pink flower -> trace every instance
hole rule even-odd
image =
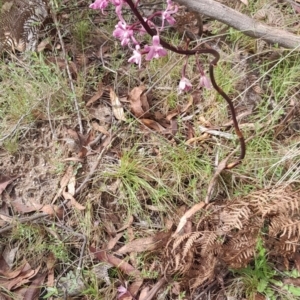
[[[101,10],[104,15],[104,8],[105,10],[109,3],[109,0],[94,0],[96,1],[89,6],[92,9],[98,10],[97,9]]]
[[[211,84],[207,77],[205,75],[201,75],[198,88],[203,87],[208,88],[206,89],[210,89],[211,88]]]
[[[129,292],[126,287],[125,287],[121,285],[121,286],[118,287],[117,290],[119,294],[118,297],[118,299],[122,297],[123,295],[128,294],[129,294]]]
[[[182,77],[179,83],[178,90],[179,94],[180,94],[185,91],[189,91],[192,87],[192,85],[190,81],[190,80],[185,77]]]
[[[141,46],[137,45],[136,44],[135,49],[133,52],[133,56],[131,56],[128,60],[128,62],[133,63],[135,63],[139,65],[139,68],[141,68],[142,56],[139,50]]]
[[[167,0],[167,6],[166,10],[162,13],[162,28],[163,30],[165,20],[167,20],[168,23],[172,25],[174,25],[176,21],[171,15],[177,12],[178,10],[178,6],[174,4],[171,0]]]
[[[116,28],[113,32],[113,36],[117,38],[121,41],[121,45],[124,46],[128,45],[133,37],[133,30],[129,28],[125,22],[123,22],[119,21],[117,25],[114,27]]]
[[[124,22],[125,24],[125,21],[122,15],[122,9],[124,2],[124,0],[111,0],[113,5],[115,5],[116,9],[117,10],[115,10],[118,17],[120,21]]]
[[[154,35],[152,39],[152,45],[150,46],[146,45],[145,48],[146,52],[148,52],[147,57],[146,55],[146,60],[150,60],[153,58],[159,58],[167,55],[167,51],[162,47],[160,43],[160,39],[158,35]]]

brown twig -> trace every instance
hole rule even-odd
[[[248,16],[226,6],[216,1],[210,0],[175,0],[180,4],[184,5],[194,12],[206,15],[207,16],[226,24],[238,30],[244,34],[255,38],[259,38],[273,44],[277,44],[280,46],[291,49],[296,48],[300,49],[300,36],[291,33],[287,31],[272,27],[256,21]]]

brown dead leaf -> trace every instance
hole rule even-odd
[[[97,250],[93,247],[91,245],[90,250],[95,256],[98,260],[108,263],[116,267],[122,271],[124,273],[130,276],[132,276],[136,278],[141,278],[141,273],[131,265],[123,260],[120,259],[113,255],[107,253],[106,251],[102,250]]]
[[[80,210],[84,210],[85,208],[85,206],[83,206],[79,203],[76,200],[71,194],[65,191],[65,188],[62,193],[63,196],[65,200],[70,200],[71,205],[75,207],[76,209]]]
[[[51,40],[51,39],[52,38],[48,37],[46,38],[39,43],[37,47],[37,52],[39,52],[39,53],[45,50],[46,48],[51,50],[51,44],[50,46]]]
[[[159,232],[153,236],[148,237],[134,240],[133,241],[128,243],[115,252],[118,254],[124,254],[132,252],[139,252],[150,251],[158,249],[164,247],[167,242],[167,241],[171,235],[171,233],[167,232]]]
[[[194,97],[191,95],[190,94],[188,101],[188,103],[181,109],[181,113],[182,113],[186,112],[189,108],[189,107],[193,105],[194,101]]]
[[[289,284],[299,287],[300,285],[300,278],[284,278],[283,281],[284,284],[288,284],[291,285]]]
[[[263,295],[259,293],[256,293],[253,298],[255,300],[266,300],[266,297]]]
[[[19,247],[17,247],[11,248],[10,245],[7,245],[4,249],[3,253],[2,254],[3,258],[9,266],[11,268],[13,266],[16,254],[19,249]]]
[[[140,119],[141,122],[147,127],[160,133],[164,132],[165,130],[166,129],[157,122],[153,120],[149,119]]]
[[[122,121],[126,121],[125,114],[124,115],[124,110],[120,101],[118,97],[112,88],[110,88],[110,98],[112,106],[112,110],[114,115],[116,118],[117,119]]]
[[[21,286],[23,284],[28,283],[30,278],[34,276],[35,272],[27,262],[25,261],[21,266],[14,270],[3,273],[4,278],[0,285],[4,288],[5,288],[10,291],[14,288]]]
[[[62,178],[60,182],[60,186],[59,190],[54,198],[52,202],[52,204],[60,197],[63,191],[67,186],[69,182],[72,177],[74,172],[73,167],[71,164],[67,169]]]
[[[125,230],[126,229],[130,226],[131,226],[134,220],[133,216],[131,215],[127,222],[122,227],[117,230],[116,231],[116,232],[120,232]],[[116,182],[119,186],[120,183],[116,181]]]
[[[9,184],[19,177],[20,176],[9,177],[11,176],[1,175],[0,173],[0,196],[2,193]]]
[[[51,252],[50,252],[47,258],[46,264],[48,272],[47,281],[47,287],[53,287],[55,282],[54,265],[55,267],[56,259],[53,253]]]
[[[39,293],[43,283],[46,277],[47,273],[44,273],[36,275],[29,287],[28,287],[24,297],[25,300],[33,300],[38,299]]]
[[[0,228],[4,226],[8,223],[11,223],[13,220],[14,219],[6,214],[4,214],[0,213]]]
[[[142,117],[141,116],[145,117],[145,114],[148,113],[149,109],[149,105],[148,103],[147,96],[142,93],[146,90],[145,86],[140,86],[132,89],[129,94],[129,100],[132,113],[138,118]]]
[[[247,6],[248,6],[248,0],[240,0],[241,2]]]
[[[87,101],[86,105],[87,107],[90,106],[95,102],[102,97],[103,93],[104,93],[103,84],[102,82],[99,82],[98,86],[98,90],[97,90],[96,94],[95,94]]]
[[[143,280],[141,279],[139,280],[137,280],[132,283],[128,288],[129,291],[131,295],[133,295],[135,297],[139,291],[139,290],[143,283]]]
[[[103,133],[103,134],[108,136],[109,134],[109,133],[104,126],[99,125],[97,122],[92,122],[92,125],[94,129],[102,133]]]
[[[141,291],[139,298],[139,300],[146,300],[148,296],[150,288],[147,286],[148,287],[144,287]]]
[[[178,115],[179,113],[180,115],[180,108],[178,107],[172,110],[172,111],[167,114],[166,119],[166,120],[170,122],[171,120],[172,119]]]
[[[110,239],[108,243],[107,244],[107,245],[106,249],[109,250],[113,249],[116,244],[120,239],[123,235],[124,233],[123,232],[116,234],[116,236],[114,238]]]
[[[70,180],[67,186],[68,192],[70,194],[73,196],[75,195],[75,190],[76,180],[75,176],[72,176],[70,179]]]
[[[30,206],[26,204],[24,204],[22,199],[20,198],[17,199],[11,202],[12,207],[18,212],[21,213],[27,213],[37,211],[41,211],[51,216],[53,216],[54,215],[60,217],[61,219],[63,211],[62,208],[58,208],[58,206],[54,205],[47,204],[45,205],[36,203],[32,201],[30,202]]]
[[[205,207],[205,202],[201,202],[196,204],[185,213],[181,218],[177,228],[174,234],[175,237],[182,229],[183,229],[187,222],[189,218],[201,209]]]
[[[10,269],[10,268],[6,261],[2,255],[1,253],[0,256],[0,275],[4,275],[8,273]]]

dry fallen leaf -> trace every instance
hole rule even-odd
[[[139,252],[150,251],[161,248],[165,245],[171,234],[168,232],[158,232],[157,234],[149,237],[133,240],[134,241],[128,243],[115,252],[119,254],[124,254],[132,252]]]
[[[248,0],[240,0],[241,2],[247,6],[248,6]]]
[[[150,288],[147,286],[148,287],[144,287],[141,291],[139,298],[139,300],[143,300],[147,299],[149,292]]]
[[[140,119],[141,122],[147,127],[160,133],[164,132],[165,130],[166,129],[157,122],[153,120],[149,119]]]
[[[149,105],[148,103],[147,96],[142,93],[145,91],[145,86],[138,86],[140,87],[136,87],[131,90],[128,96],[132,113],[138,118],[142,117],[140,116],[146,117],[145,114],[148,113],[149,109]]]
[[[283,281],[284,284],[293,285],[299,287],[300,285],[300,278],[284,278]]]
[[[62,217],[63,213],[63,208],[59,208],[59,207],[55,205],[45,204],[46,205],[36,203],[32,201],[30,201],[30,206],[26,204],[24,204],[22,199],[20,198],[10,202],[12,206],[17,212],[22,213],[27,213],[37,211],[41,211],[51,216],[55,215],[56,216],[60,218]]]
[[[44,274],[37,274],[34,278],[32,282],[28,288],[24,296],[24,299],[29,300],[34,300],[39,298],[39,293],[43,283],[46,277],[47,273],[42,273]]]
[[[99,125],[97,122],[92,122],[92,127],[96,130],[102,133],[103,134],[108,136],[109,134],[109,133],[104,126]]]
[[[17,178],[19,177],[17,176],[12,177],[4,175],[0,175],[0,196],[2,193],[9,184]]]
[[[104,92],[103,86],[102,82],[99,82],[98,86],[98,90],[97,90],[96,94],[95,94],[87,101],[86,106],[90,106],[91,105],[99,99],[101,98]]]
[[[75,198],[69,193],[65,191],[65,188],[62,193],[63,196],[65,200],[70,200],[71,205],[75,207],[76,209],[80,210],[84,210],[85,208],[86,207],[77,202]]]
[[[118,97],[115,92],[114,92],[112,88],[110,88],[110,98],[112,106],[113,113],[116,118],[117,119],[122,121],[126,121],[125,114],[124,115],[124,110]]]
[[[95,256],[98,260],[108,263],[114,266],[119,269],[124,273],[135,278],[141,278],[141,273],[130,264],[123,260],[122,260],[111,254],[108,254],[106,251],[102,250],[97,250],[93,247],[91,245],[90,250]]]

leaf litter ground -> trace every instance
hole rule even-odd
[[[248,154],[242,165],[219,176],[211,187],[211,203],[200,202],[200,209],[188,216],[179,234],[177,226],[190,208],[206,198],[210,181],[219,162],[233,149],[235,138],[226,104],[212,91],[196,90],[187,95],[176,95],[180,69],[179,58],[171,53],[167,58],[143,66],[140,71],[127,63],[129,54],[110,38],[110,30],[114,25],[112,15],[102,16],[76,6],[87,7],[87,3],[83,1],[73,4],[66,2],[64,8],[56,13],[63,26],[64,45],[72,60],[69,65],[83,121],[83,133],[79,128],[73,100],[60,43],[54,28],[50,33],[51,43],[43,43],[44,50],[36,56],[21,54],[16,58],[5,57],[1,64],[1,77],[5,94],[1,98],[2,105],[0,186],[1,196],[0,230],[1,238],[1,293],[5,299],[36,299],[38,294],[47,298],[68,296],[87,299],[217,299],[270,296],[272,291],[284,299],[296,299],[299,285],[286,270],[299,270],[299,196],[297,192],[298,170],[298,84],[296,80],[298,55],[270,48],[254,52],[250,41],[234,33],[215,38],[212,32],[223,28],[209,19],[206,23],[206,46],[217,45],[223,59],[216,70],[217,80],[235,101],[237,116],[247,138]],[[263,247],[268,253],[268,264],[273,264],[281,279],[276,280],[264,270],[255,267]],[[182,34],[170,31],[175,44],[181,44]],[[252,282],[248,283],[241,274],[251,274]],[[18,89],[19,78],[25,78],[22,88]],[[280,72],[289,79],[283,82]],[[261,277],[252,275],[254,269]],[[189,70],[192,78],[198,75]],[[39,90],[36,84],[46,89]],[[250,288],[256,280],[257,286]],[[241,278],[242,286],[236,281]]]

